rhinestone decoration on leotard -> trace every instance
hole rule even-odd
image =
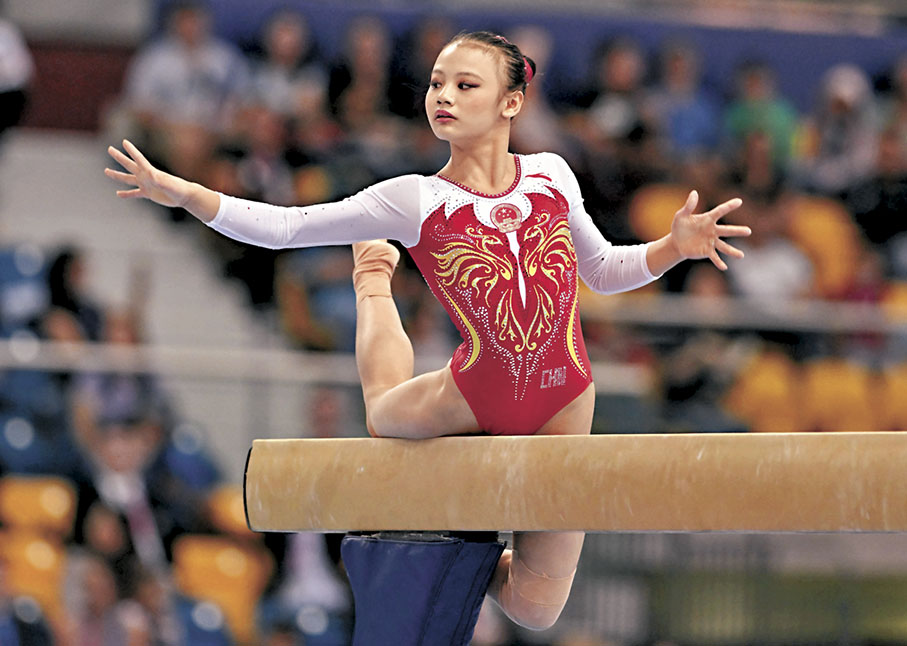
[[[577,348],[577,329],[570,324],[576,318],[575,301],[577,286],[576,254],[570,241],[566,197],[550,173],[540,173],[529,165],[521,166],[519,179],[506,195],[484,196],[439,176],[424,178],[431,189],[426,193],[429,216],[423,224],[421,242],[429,246],[433,275],[425,275],[464,335],[464,342],[452,367],[462,374],[470,371],[491,353],[487,360],[494,362],[509,376],[515,402],[523,400],[532,377],[548,366],[545,358],[556,352],[584,378],[588,376]],[[527,277],[527,302],[517,294],[518,273]]]
[[[467,192],[477,196],[489,199],[498,199],[506,196],[514,190],[520,182],[522,173],[521,168],[520,155],[514,155],[516,170],[515,178],[510,187],[501,193],[493,194],[489,194],[478,191],[452,179],[440,174],[436,174],[435,176],[445,181],[450,183]]]

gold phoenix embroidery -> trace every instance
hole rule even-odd
[[[471,354],[461,370],[471,367],[480,353],[478,336],[444,288],[455,287],[473,291],[476,298],[482,296],[489,311],[493,311],[497,339],[518,353],[537,350],[540,341],[553,331],[556,317],[556,301],[565,273],[575,266],[576,259],[566,218],[547,228],[552,215],[543,212],[538,221],[526,230],[523,241],[526,250],[523,270],[535,298],[536,306],[527,325],[522,324],[517,309],[521,304],[513,279],[517,271],[505,251],[504,243],[495,235],[484,233],[473,225],[465,228],[470,241],[461,240],[449,243],[438,253],[431,254],[438,260],[437,274],[443,295],[452,303],[468,331],[473,345]],[[567,331],[568,351],[581,372],[585,373],[573,347],[574,315],[571,311]],[[503,283],[503,289],[498,289],[499,282]]]

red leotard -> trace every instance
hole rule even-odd
[[[483,429],[492,434],[532,434],[591,384],[591,370],[580,327],[578,308],[578,285],[580,276],[595,292],[610,293],[632,289],[654,280],[645,262],[646,245],[614,247],[603,238],[583,208],[578,184],[563,159],[550,153],[514,157],[517,171],[513,186],[499,195],[483,195],[440,176],[409,175],[379,183],[341,202],[303,207],[278,207],[222,196],[220,211],[209,226],[238,240],[275,248],[338,244],[378,238],[398,239],[408,248],[433,293],[444,306],[463,338],[450,363],[453,378]]]
[[[532,434],[591,384],[590,367],[579,324],[577,259],[570,233],[568,200],[544,172],[525,176],[518,156],[515,183],[505,192],[494,196],[480,194],[440,177],[431,178],[431,184],[443,183],[438,194],[439,203],[422,224],[419,243],[409,249],[428,284],[458,328],[463,339],[449,364],[455,381],[484,431],[494,434]],[[451,189],[464,195],[447,199]],[[465,195],[470,200],[463,205],[458,203]]]

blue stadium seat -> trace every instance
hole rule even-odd
[[[7,335],[15,329],[20,329],[45,310],[49,302],[49,295],[45,275],[45,262],[42,251],[32,245],[20,245],[0,249],[0,331]]]

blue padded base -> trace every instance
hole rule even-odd
[[[473,542],[458,538],[438,536],[431,540],[414,540],[373,536],[348,536],[343,539],[341,552],[353,591],[355,606],[355,620],[353,646],[466,646],[470,641],[486,591],[504,547],[500,542]]]

